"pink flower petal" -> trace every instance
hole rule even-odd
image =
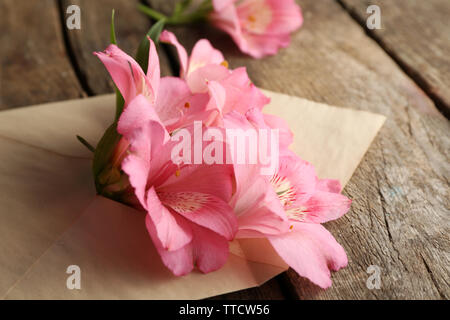
[[[206,109],[210,98],[207,93],[201,94],[192,94],[184,79],[173,77],[162,77],[161,83],[155,108],[156,111],[169,132],[192,123],[195,119],[201,121],[207,119],[209,114]]]
[[[306,209],[305,222],[320,223],[324,223],[328,221],[337,219],[347,213],[349,209],[351,204],[351,200],[344,196],[338,193],[325,192],[321,191],[316,191],[313,196],[308,199],[304,204],[304,206]]]
[[[142,128],[151,124],[153,124],[152,130],[159,131],[158,140],[161,144],[165,142],[170,138],[164,127],[157,113],[152,104],[142,95],[139,95],[133,99],[121,115],[118,122],[118,132],[129,140],[131,139],[131,136],[135,135],[134,131],[139,128]],[[148,135],[145,139],[151,139]],[[155,140],[154,135],[151,136]],[[143,137],[135,137],[138,139]],[[156,135],[156,132],[152,133]]]
[[[180,78],[184,78],[187,72],[188,64],[188,57],[187,53],[185,49],[178,41],[176,37],[173,33],[166,30],[163,30],[160,36],[160,41],[166,43],[168,43],[172,45],[176,48],[180,62]]]
[[[159,192],[159,196],[162,203],[187,219],[199,225],[209,229],[223,236],[228,240],[232,240],[237,232],[237,223],[236,218],[232,209],[226,202],[210,194],[187,191],[182,192]]]
[[[148,215],[146,218],[146,225],[147,229],[158,252],[164,264],[173,274],[177,276],[181,276],[185,275],[189,273],[193,270],[194,266],[193,261],[193,252],[192,245],[188,244],[181,248],[177,250],[169,251],[164,248],[157,234],[155,226]]]
[[[191,95],[192,95],[185,81],[177,77],[162,77],[160,84],[157,100],[155,105],[155,109],[161,120],[165,125],[178,122],[182,116],[185,108],[184,107]]]
[[[277,174],[271,179],[276,192],[281,196],[288,195],[289,192],[294,196],[290,199],[288,199],[291,203],[285,205],[292,206],[296,206],[301,205],[313,195],[316,189],[316,173],[314,167],[309,163],[296,156],[293,152],[290,152],[280,157],[279,168]]]
[[[336,271],[346,266],[348,261],[344,249],[339,245],[331,234],[320,224],[298,223],[294,223],[292,231],[282,235],[267,237],[282,259],[301,276],[308,278],[309,280],[323,288],[327,288],[331,286],[331,276],[330,269]]]
[[[195,45],[191,53],[189,60],[189,64],[187,76],[192,72],[200,68],[211,64],[215,65],[219,65],[225,60],[221,52],[213,47],[209,41],[205,39],[200,39]]]
[[[232,209],[228,204],[231,197],[232,189],[232,167],[228,165],[190,165],[182,167],[179,171],[177,175],[171,175],[163,185],[158,187],[161,199],[164,204],[185,217],[191,221],[210,229],[231,240],[234,236],[237,230],[237,221],[234,213]]]
[[[210,99],[207,105],[206,110],[212,113],[213,115],[205,125],[210,125],[215,123],[215,119],[214,115],[221,118],[222,116],[222,111],[224,107],[227,95],[225,88],[217,81],[210,81],[207,86]]]
[[[215,11],[220,11],[227,7],[227,6],[231,4],[232,5],[237,0],[213,0],[212,3]]]
[[[244,194],[240,200],[241,201],[250,201],[254,204],[248,207],[243,211],[239,211],[239,208],[237,208],[239,231],[238,238],[248,237],[250,231],[258,233],[261,235],[274,235],[287,232],[290,226],[283,208],[281,205],[279,200],[273,190],[258,183],[251,187],[247,193],[255,195],[257,191],[256,188],[260,188],[258,197],[250,200],[248,194]],[[237,207],[241,204],[237,203]]]
[[[193,93],[204,93],[208,91],[208,84],[214,81],[219,82],[225,78],[230,75],[230,70],[221,65],[212,64],[205,66],[196,69],[190,73],[186,80],[190,88]]]
[[[150,82],[153,89],[153,92],[157,93],[159,89],[160,77],[160,70],[159,57],[154,43],[149,37],[148,39],[150,42],[149,56],[148,63],[147,73],[146,74]]]
[[[263,117],[264,117],[264,121],[270,128],[275,129],[279,129],[279,139],[280,139],[279,143],[280,149],[283,149],[289,147],[293,142],[293,134],[285,120],[277,116],[273,115],[264,114]]]
[[[163,262],[172,272],[175,276],[182,276],[191,272],[195,264],[201,272],[208,273],[220,269],[226,263],[228,256],[229,248],[227,240],[219,235],[207,229],[191,223],[192,232],[194,235],[192,242],[177,250],[173,251],[168,251],[164,249],[156,233],[156,230],[151,219],[147,216],[146,223],[147,229]]]
[[[95,52],[94,54],[98,56],[107,69],[116,85],[124,98],[126,105],[139,94],[143,94],[148,97],[151,101],[155,100],[155,95],[151,83],[137,62],[131,57],[125,53],[115,45],[111,45],[103,52]]]
[[[170,192],[178,192],[189,191],[214,195],[226,202],[230,200],[232,193],[233,185],[233,169],[231,165],[226,165],[221,164],[217,165],[188,165],[180,168],[178,175],[173,175],[166,180],[165,183],[159,186],[159,190]]]
[[[301,10],[299,6],[295,2],[295,0],[265,0],[269,5],[272,9],[272,21],[265,32],[268,34],[283,34],[290,33],[300,28],[303,23],[303,18]]]
[[[226,100],[223,113],[227,113],[233,110],[243,114],[248,110],[252,108],[256,108],[260,110],[267,104],[270,102],[270,98],[266,97],[251,81],[249,78],[245,67],[241,67],[234,70],[225,78],[220,82],[226,91]]]
[[[130,184],[134,187],[136,195],[144,209],[146,206],[145,196],[148,178],[152,168],[155,170],[155,162],[151,167],[150,163],[155,152],[160,150],[162,146],[169,138],[168,134],[148,100],[141,95],[135,98],[123,112],[119,120],[118,127],[118,131],[129,144],[129,151],[132,153],[126,157],[122,162],[122,168],[129,178]]]
[[[277,53],[280,48],[285,48],[289,46],[290,42],[290,34],[270,35],[253,35],[245,34],[237,43],[241,50],[246,53],[255,58],[261,58],[265,56],[274,55]]]
[[[141,204],[145,209],[146,205],[146,199],[145,201],[147,182],[147,178],[150,171],[150,165],[148,159],[142,158],[138,156],[134,155],[129,155],[123,160],[122,165],[122,169],[128,176],[130,184],[134,189],[135,194]]]
[[[158,195],[153,187],[148,191],[147,198],[146,208],[148,211],[148,215],[153,223],[158,238],[161,243],[161,246],[166,250],[171,251],[175,251],[185,246],[191,242],[193,235],[188,223],[182,219],[176,219],[176,215],[173,215],[161,202]]]
[[[236,179],[236,191],[231,202],[238,220],[239,230],[237,237],[247,237],[251,234],[258,234],[260,237],[265,234],[277,234],[287,232],[290,224],[289,224],[284,210],[267,177],[260,175],[260,166],[254,165],[235,165]]]
[[[213,25],[227,33],[232,36],[236,43],[242,38],[242,33],[237,13],[236,8],[233,3],[235,1],[228,1],[224,0],[222,5],[220,0],[215,0],[217,1],[213,2],[215,10],[209,14],[209,18]]]
[[[317,183],[317,189],[321,191],[336,193],[340,193],[342,189],[340,182],[338,180],[328,179],[319,179]]]
[[[220,269],[226,262],[228,257],[229,247],[228,241],[223,237],[205,228],[199,226],[193,225],[192,229],[195,236],[192,244],[195,262],[199,270],[204,273],[208,273]]]

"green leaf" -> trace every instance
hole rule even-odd
[[[100,193],[101,185],[99,182],[99,176],[102,172],[108,165],[110,161],[116,146],[121,139],[121,135],[117,131],[117,122],[115,122],[106,130],[103,136],[97,145],[94,153],[93,168],[93,172],[97,190]]]
[[[155,43],[155,44],[159,43],[159,37],[164,27],[165,23],[165,19],[161,19],[163,20],[160,20],[151,27],[147,34]]]
[[[112,13],[111,19],[110,34],[110,43],[113,44],[117,45],[117,42],[115,32],[115,25],[114,21],[115,11],[113,8]]]
[[[89,150],[92,152],[95,152],[95,148],[86,140],[82,137],[78,135],[76,135],[77,139]]]
[[[115,118],[117,122],[119,119],[124,107],[125,102],[123,97],[117,87],[115,88],[116,94],[116,111]]]
[[[164,27],[166,19],[161,19],[151,27],[144,38],[141,42],[138,49],[136,56],[136,60],[144,71],[145,72],[148,67],[148,59],[150,44],[147,38],[147,36],[151,38],[156,45],[159,41],[159,37]]]
[[[192,0],[184,0],[176,3],[175,8],[172,17],[177,17],[181,15],[186,9],[190,5],[191,1]]]

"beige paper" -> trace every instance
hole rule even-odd
[[[90,166],[89,154],[74,137],[78,133],[92,143],[96,142],[110,122],[114,111],[114,97],[109,95],[94,98],[55,103],[0,113],[0,175],[0,190],[0,297],[8,298],[69,299],[75,298],[124,299],[198,299],[259,285],[288,268],[264,240],[248,240],[232,243],[229,262],[219,271],[204,275],[196,272],[184,277],[174,277],[163,266],[146,233],[143,214],[120,204],[94,195]],[[272,104],[264,111],[281,116],[288,121],[295,135],[293,150],[316,166],[319,176],[339,179],[344,184],[348,181],[384,121],[384,117],[366,112],[338,108],[266,91],[272,98]],[[81,269],[81,290],[69,290],[66,286],[67,275],[66,270],[69,265],[78,265]]]

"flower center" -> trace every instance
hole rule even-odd
[[[208,202],[209,198],[207,194],[200,193],[194,192],[178,192],[174,193],[168,192],[159,192],[158,195],[162,203],[166,206],[171,208],[179,213],[194,212],[202,208],[204,204]]]
[[[289,180],[285,177],[276,174],[271,178],[270,182],[276,193],[279,199],[285,210],[288,219],[299,221],[304,221],[307,213],[307,208],[300,206],[293,206],[297,197],[296,196],[296,189],[292,185]]]
[[[273,175],[270,181],[271,184],[277,194],[279,199],[284,207],[286,207],[290,205],[295,201],[296,197],[295,190],[288,179],[277,174]]]
[[[241,18],[241,24],[246,31],[252,32],[258,34],[264,33],[272,21],[272,11],[270,6],[264,3],[254,1],[250,2],[243,8],[245,12]]]
[[[304,221],[305,218],[307,213],[307,208],[305,207],[292,207],[285,210],[288,218],[292,220],[301,221],[299,222]]]

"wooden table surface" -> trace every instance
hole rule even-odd
[[[246,66],[255,84],[263,88],[348,108],[367,110],[385,115],[388,119],[343,192],[354,201],[350,212],[342,218],[326,225],[346,250],[349,258],[348,267],[333,275],[333,287],[325,291],[313,285],[290,270],[260,287],[220,296],[224,299],[445,299],[450,298],[449,179],[450,127],[447,118],[450,108],[450,0],[373,0],[299,0],[305,19],[304,27],[293,35],[291,46],[273,57],[255,60],[241,54],[227,36],[211,28],[193,27],[171,28],[189,50],[200,37],[206,37],[223,52],[232,67]],[[103,50],[108,44],[111,9],[116,9],[116,30],[120,46],[129,53],[134,53],[141,38],[152,22],[136,10],[137,0],[30,0],[1,0],[0,5],[1,55],[0,109],[5,109],[113,92],[113,85],[102,64],[92,55],[93,51]],[[66,9],[72,3],[81,7],[81,30],[69,30],[65,27]],[[367,8],[371,4],[380,5],[382,30],[366,30]],[[173,51],[160,49],[162,73],[167,75],[176,73]],[[372,265],[380,267],[381,289],[368,289],[366,282],[370,275],[366,270]],[[146,0],[149,5],[162,11],[171,10],[174,0]]]

